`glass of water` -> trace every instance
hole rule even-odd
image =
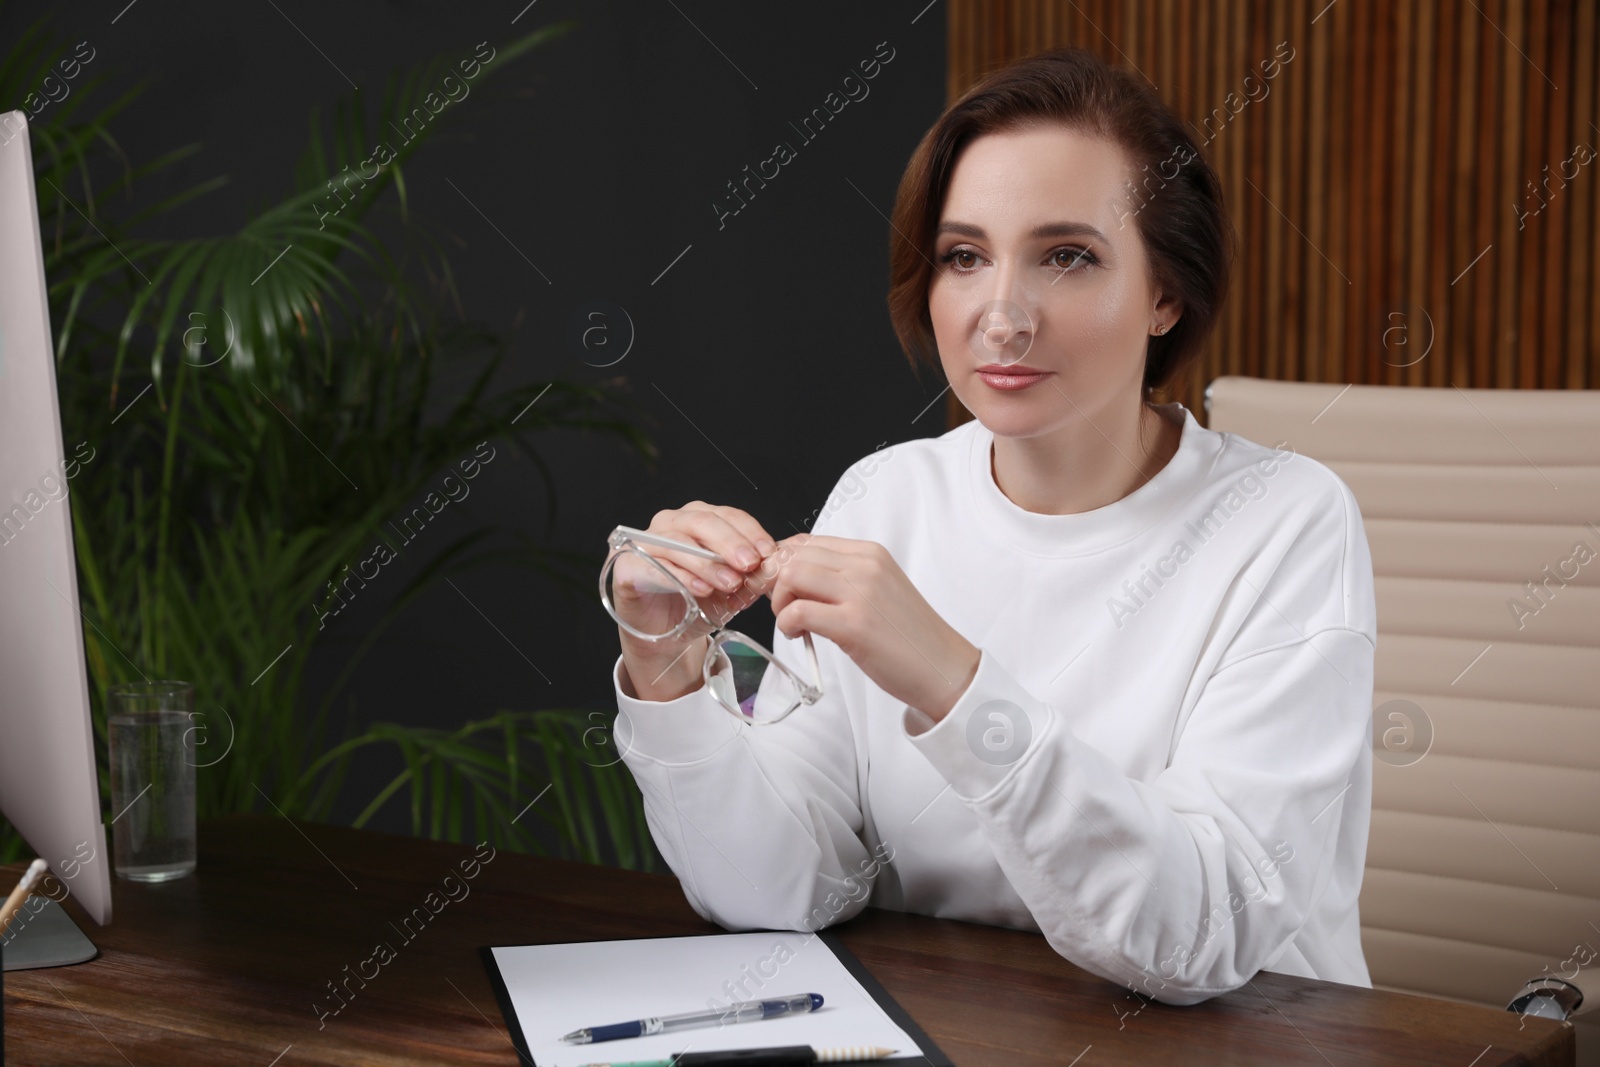
[[[184,876],[194,870],[196,859],[195,763],[190,757],[189,736],[193,729],[193,687],[183,681],[153,681],[112,686],[108,720],[114,865],[117,875],[134,881],[160,882]]]

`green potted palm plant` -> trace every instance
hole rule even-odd
[[[70,483],[90,688],[103,776],[107,689],[146,677],[191,680],[202,703],[196,742],[198,816],[273,810],[312,821],[329,819],[355,755],[374,746],[399,754],[398,771],[353,820],[360,827],[388,803],[408,803],[411,832],[649,869],[658,863],[632,780],[608,749],[607,717],[589,709],[500,710],[450,731],[381,723],[330,731],[349,673],[399,611],[429,584],[491,559],[534,567],[562,590],[588,590],[600,560],[553,550],[520,533],[520,549],[490,552],[486,527],[435,545],[321,695],[305,685],[307,658],[326,641],[353,565],[402,549],[391,522],[422,492],[507,448],[528,457],[552,487],[533,440],[544,430],[577,428],[617,438],[653,467],[655,454],[620,378],[589,386],[557,378],[494,391],[508,340],[448,314],[456,293],[443,241],[407,204],[406,164],[460,108],[451,85],[481,85],[573,28],[568,21],[487,50],[443,56],[392,78],[375,108],[358,92],[336,103],[330,124],[316,114],[289,194],[223,236],[178,240],[160,234],[173,209],[224,184],[215,178],[144,209],[118,214],[107,205],[196,149],[191,145],[137,166],[125,159],[111,131],[141,86],[102,106],[90,102],[109,72],[80,70],[70,97],[39,110],[31,128],[67,453],[79,460]],[[24,33],[0,66],[0,110],[20,106],[64,57],[40,22]],[[14,831],[0,823],[0,861],[22,853]],[[524,804],[547,785],[552,795],[519,820]]]

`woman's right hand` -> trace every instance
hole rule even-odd
[[[640,546],[690,589],[705,616],[721,626],[769,589],[774,577],[762,563],[776,551],[775,541],[751,515],[736,508],[693,501],[679,509],[659,511],[645,530],[650,533],[703,547],[721,555],[726,564],[655,546]],[[672,700],[700,687],[708,626],[698,618],[676,638],[654,641],[642,639],[618,627],[624,662],[638,698],[649,700]],[[619,559],[612,586],[612,602],[619,614],[638,629],[666,632],[681,619],[682,598],[661,588],[660,577],[643,560]]]

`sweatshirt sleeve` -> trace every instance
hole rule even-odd
[[[619,712],[615,733],[617,746],[642,792],[647,825],[696,913],[731,930],[776,928],[810,930],[852,917],[864,907],[878,863],[864,844],[858,768],[864,763],[833,664],[836,648],[814,637],[824,697],[816,704],[801,707],[777,723],[757,727],[737,721],[703,687],[672,701],[639,700],[625,684],[626,670],[619,654],[613,676]],[[773,654],[796,669],[804,663],[804,644],[775,630]]]
[[[1368,623],[1372,598],[1370,559],[1357,517],[1342,543],[1296,544],[1268,575],[1247,566],[1234,582],[1242,601],[1252,605],[1185,717],[1178,718],[1166,766],[1149,781],[1135,780],[1073,732],[1070,696],[1052,708],[1022,686],[994,649],[981,648],[979,667],[960,699],[938,724],[907,705],[902,729],[978,819],[1002,869],[1056,951],[1086,969],[1166,1003],[1191,1004],[1239,988],[1296,937],[1331,876],[1344,792],[1360,781],[1360,760],[1370,760],[1374,640]]]

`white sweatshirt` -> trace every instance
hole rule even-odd
[[[1021,509],[997,488],[990,463],[993,434],[975,419],[937,438],[910,440],[857,461],[839,481],[811,532],[882,543],[935,611],[981,651],[977,673],[940,723],[879,690],[833,642],[814,636],[825,697],[771,726],[740,723],[702,687],[672,702],[637,700],[617,658],[618,746],[642,791],[651,834],[697,913],[730,929],[817,929],[873,906],[1041,932],[1057,952],[1080,967],[1166,1003],[1191,1004],[1239,987],[1261,969],[1370,987],[1357,918],[1371,807],[1371,714],[1375,621],[1372,569],[1362,521],[1348,486],[1317,461],[1203,428],[1176,402],[1163,413],[1184,423],[1179,448],[1163,470],[1125,498],[1086,513],[1050,516]],[[773,653],[802,670],[803,643],[775,631]]]

